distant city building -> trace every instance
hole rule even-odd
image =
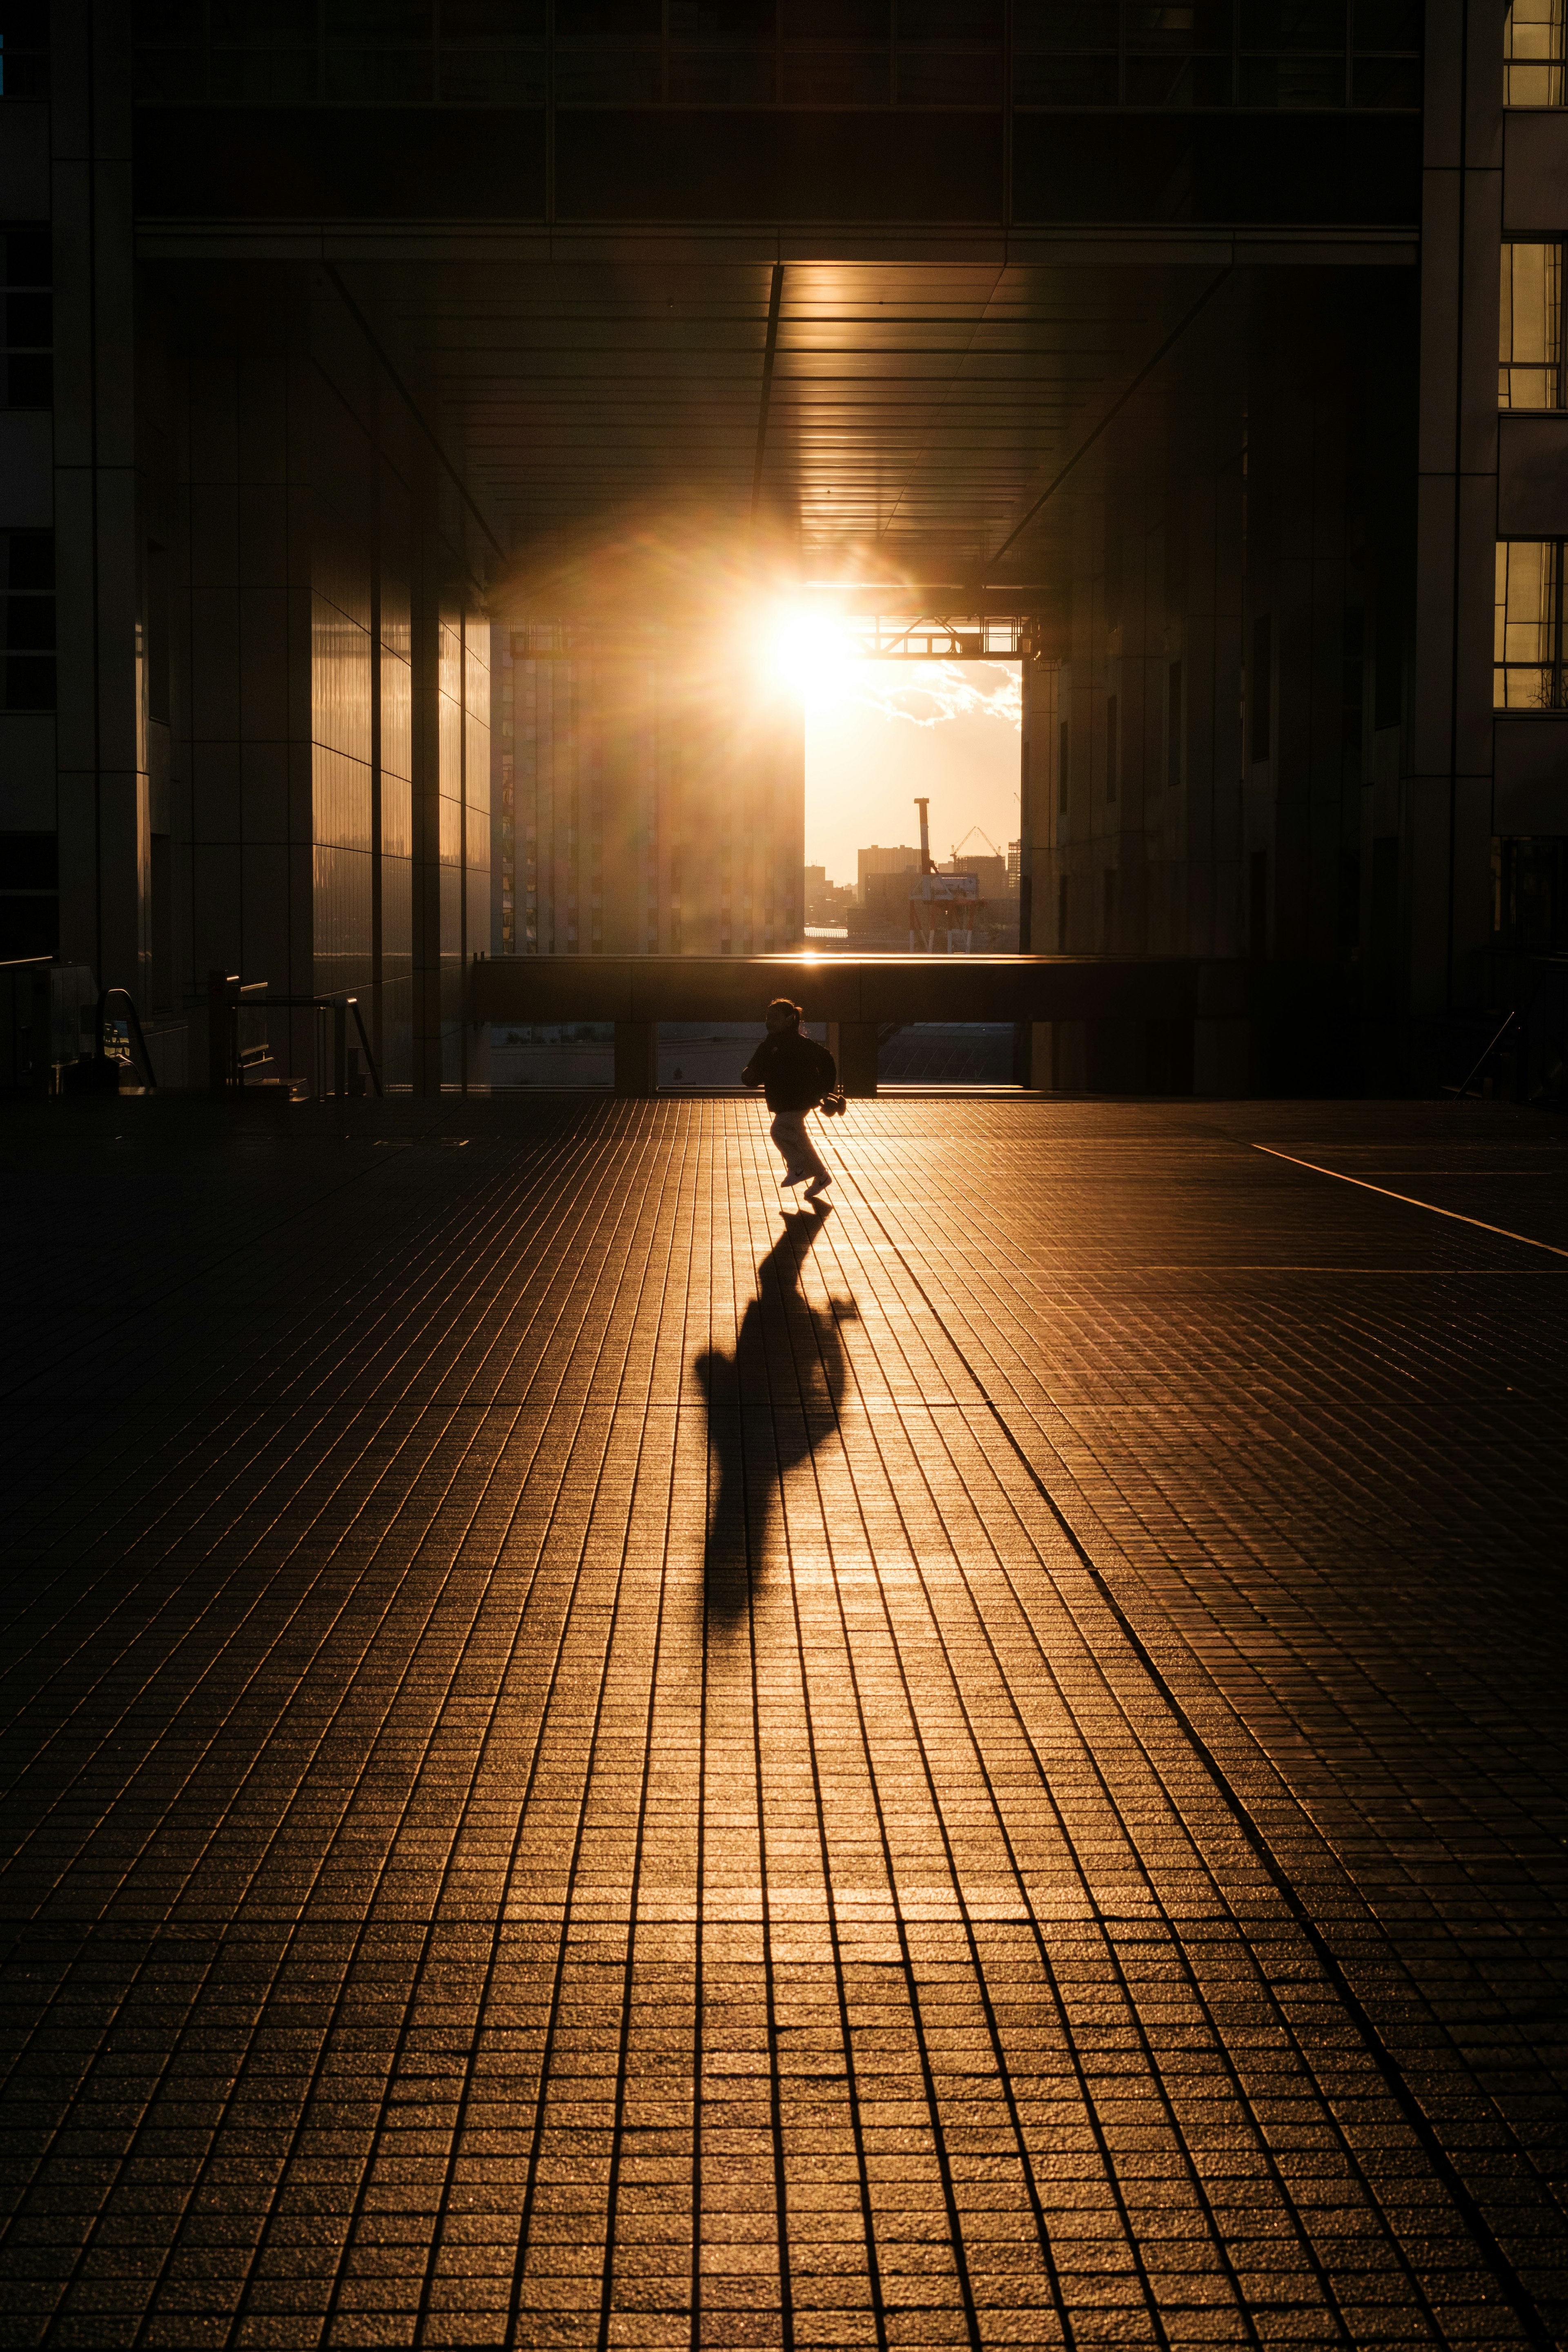
[[[874,845],[857,850],[857,896],[862,906],[869,903],[868,883],[870,877],[892,876],[920,869],[920,853],[918,848],[906,845],[886,847]]]
[[[657,632],[616,639],[584,630],[497,628],[495,686],[499,721],[495,928],[501,954],[755,954],[798,946],[803,931],[804,726],[799,702],[781,698],[760,708],[738,693],[716,709],[700,667]]]
[[[982,899],[999,899],[1016,895],[1016,883],[1009,884],[1007,863],[1001,856],[962,855],[942,864],[940,870],[947,875],[975,875],[980,884],[979,895]]]

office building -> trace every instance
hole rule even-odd
[[[760,716],[742,665],[723,708],[693,711],[670,614],[624,612],[569,659],[517,648],[551,618],[515,592],[536,551],[688,507],[730,551],[764,541],[808,596],[837,581],[842,604],[1017,631],[1025,665],[1022,936],[1037,949],[1247,959],[1279,973],[1278,1041],[1260,1084],[1436,1084],[1536,952],[1562,943],[1568,706],[1562,681],[1564,407],[1561,282],[1568,146],[1559,17],[1389,0],[1179,12],[878,0],[851,13],[769,0],[730,18],[572,0],[431,0],[351,16],[309,0],[232,15],[113,0],[58,0],[6,20],[0,163],[6,338],[0,433],[5,645],[0,735],[0,925],[10,950],[54,950],[139,996],[170,1070],[200,1064],[205,975],[216,967],[303,997],[355,990],[394,1079],[424,1089],[468,1078],[461,973],[475,953],[758,950],[800,935],[799,737]],[[279,1066],[304,1066],[313,1026],[279,1015]],[[497,669],[511,736],[489,735]]]

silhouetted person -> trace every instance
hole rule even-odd
[[[743,1085],[763,1088],[773,1117],[770,1134],[785,1162],[784,1187],[806,1184],[806,1199],[815,1200],[831,1181],[829,1171],[818,1155],[806,1129],[806,1115],[837,1082],[834,1056],[801,1031],[802,1007],[782,997],[769,1004],[765,1016],[767,1034],[742,1075]]]
[[[851,1301],[836,1302],[826,1309],[813,1308],[799,1286],[802,1265],[822,1226],[819,1214],[815,1220],[795,1219],[758,1267],[757,1292],[745,1309],[733,1358],[713,1349],[698,1358],[694,1368],[705,1391],[709,1412],[709,1443],[719,1465],[705,1552],[705,1591],[709,1610],[731,1615],[744,1608],[748,1595],[748,1502],[761,1538],[787,1470],[806,1457],[834,1424],[847,1380],[847,1361],[837,1325],[857,1313]],[[752,1466],[748,1481],[746,1464],[748,1426],[751,1432]]]

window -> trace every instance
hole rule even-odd
[[[1522,107],[1557,107],[1563,103],[1563,0],[1512,0],[1504,20],[1504,100],[1506,105]]]
[[[1066,814],[1068,804],[1068,721],[1063,719],[1059,727],[1058,794],[1058,813]]]
[[[0,14],[0,98],[43,98],[48,95],[48,0],[11,0]]]
[[[1014,0],[1014,99],[1026,107],[1226,108],[1236,102],[1256,108],[1414,110],[1421,104],[1422,8],[1415,0],[1186,0],[1168,5],[1153,0]]]
[[[14,231],[0,234],[0,407],[48,407],[52,398],[52,313],[50,239],[47,231]]]
[[[55,707],[55,631],[54,544],[52,532],[37,530],[0,531],[0,709],[27,711],[52,710]]]
[[[1563,540],[1499,541],[1497,548],[1494,625],[1494,708],[1556,709],[1567,707],[1563,677]]]
[[[1494,837],[1492,845],[1493,929],[1499,945],[1512,952],[1562,955],[1568,948],[1568,837],[1557,836]]]
[[[1176,789],[1182,782],[1183,765],[1183,717],[1182,663],[1178,660],[1169,665],[1167,689],[1167,782],[1170,789]]]
[[[0,832],[0,961],[56,953],[58,940],[58,839],[54,833]]]
[[[1404,673],[1404,614],[1390,593],[1380,593],[1377,609],[1374,667],[1373,726],[1377,730],[1398,726],[1402,720]]]
[[[1254,620],[1252,638],[1250,736],[1250,758],[1256,763],[1270,757],[1271,739],[1271,616],[1262,615]]]
[[[1504,244],[1501,250],[1499,397],[1500,408],[1557,409],[1563,404],[1562,247],[1552,244]]]

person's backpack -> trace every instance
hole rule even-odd
[[[826,1116],[838,1116],[846,1110],[847,1101],[843,1087],[838,1078],[834,1059],[825,1047],[819,1045],[816,1048],[823,1087],[816,1108]]]

